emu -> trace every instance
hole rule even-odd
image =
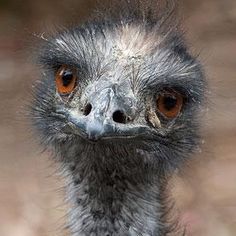
[[[44,41],[40,46],[38,60],[42,73],[42,77],[36,87],[31,108],[31,114],[34,127],[41,139],[42,145],[53,150],[55,154],[53,158],[61,165],[66,179],[66,195],[70,204],[68,226],[72,236],[165,236],[176,231],[168,220],[169,204],[167,188],[168,182],[175,171],[180,169],[198,148],[200,142],[199,127],[199,113],[203,107],[206,84],[203,70],[199,61],[189,52],[175,19],[172,15],[174,8],[172,1],[165,1],[164,7],[160,7],[159,2],[154,0],[121,0],[111,2],[109,7],[100,7],[94,18],[74,28],[61,31]]]

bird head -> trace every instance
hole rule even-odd
[[[196,58],[190,55],[180,34],[173,29],[163,35],[157,26],[147,27],[146,23],[138,24],[131,22],[122,22],[112,25],[105,23],[92,22],[71,30],[65,30],[46,40],[40,49],[39,61],[42,69],[42,78],[36,86],[35,100],[32,106],[33,121],[40,134],[44,143],[52,146],[59,150],[64,148],[64,152],[76,147],[81,152],[87,148],[99,152],[107,147],[117,154],[123,150],[134,153],[145,153],[151,163],[167,163],[171,168],[175,168],[196,149],[198,142],[198,119],[204,95],[205,83],[202,69]]]

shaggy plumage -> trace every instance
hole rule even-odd
[[[73,236],[137,236],[163,236],[174,230],[167,219],[168,203],[166,188],[170,175],[183,164],[198,147],[199,137],[199,113],[204,98],[205,82],[201,66],[197,60],[188,51],[177,26],[170,21],[174,8],[172,1],[168,1],[163,5],[156,1],[123,0],[114,2],[108,7],[100,7],[93,19],[78,27],[60,32],[45,41],[40,47],[38,60],[42,69],[42,77],[36,86],[35,99],[32,104],[32,119],[44,146],[55,150],[55,160],[61,163],[67,180],[67,198],[71,205],[69,217],[69,227]],[[156,97],[166,89],[178,91],[184,98],[184,104],[179,115],[172,119],[168,119],[156,110]],[[62,64],[77,68],[77,85],[75,91],[66,98],[59,95],[55,86],[55,74]]]

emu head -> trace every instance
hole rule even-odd
[[[85,232],[85,236],[95,231],[103,232],[99,225],[102,220],[106,221],[106,230],[112,232],[116,220],[123,233],[114,235],[137,235],[131,232],[136,232],[151,235],[156,230],[153,222],[160,222],[161,218],[157,208],[159,203],[154,203],[156,195],[161,196],[160,184],[173,170],[178,169],[181,165],[197,147],[199,139],[198,130],[198,118],[204,95],[205,82],[201,66],[195,57],[191,56],[181,36],[176,27],[169,27],[163,31],[163,22],[137,7],[137,0],[135,5],[123,13],[121,9],[114,17],[110,15],[69,30],[65,30],[46,40],[40,50],[39,60],[42,70],[42,78],[36,87],[35,98],[32,107],[33,121],[42,138],[43,145],[54,148],[56,155],[70,179],[69,192],[73,199],[74,208],[71,215],[73,232]],[[132,227],[132,217],[137,221],[144,217],[145,227],[137,223]],[[139,198],[127,204],[127,193]],[[128,212],[137,212],[137,217],[131,216],[125,220]],[[150,209],[145,205],[149,201],[154,210]],[[143,208],[143,217],[138,208]],[[137,201],[138,206],[131,207]]]

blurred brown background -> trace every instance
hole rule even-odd
[[[53,27],[74,25],[91,12],[95,1],[77,0],[50,1],[44,0],[39,1],[27,0],[0,0],[0,236],[41,236],[66,235],[60,231],[64,221],[65,207],[62,200],[63,192],[61,187],[63,185],[55,171],[55,167],[48,158],[48,153],[40,154],[40,149],[33,140],[30,128],[24,116],[24,106],[30,99],[31,84],[37,76],[37,72],[31,63],[29,56],[31,52],[30,42]],[[200,57],[205,67],[211,90],[209,105],[209,109],[204,120],[204,133],[205,139],[202,153],[198,155],[190,166],[183,171],[182,177],[175,177],[170,186],[173,196],[177,201],[177,206],[183,223],[187,222],[189,235],[198,236],[236,236],[236,94],[236,0],[183,0],[181,5],[184,27],[188,41],[194,53],[200,53]]]

